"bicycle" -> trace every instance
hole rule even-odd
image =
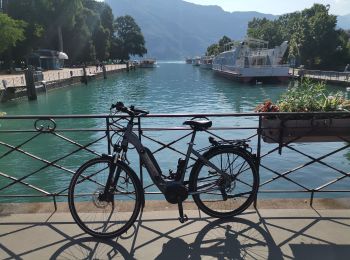
[[[134,107],[126,107],[121,101],[111,106],[111,111],[127,113],[129,116],[123,118],[128,120],[127,126],[123,129],[120,140],[115,143],[112,155],[105,155],[88,161],[81,166],[73,176],[69,187],[68,198],[69,208],[74,219],[80,228],[90,235],[101,238],[109,238],[119,236],[125,232],[132,226],[145,202],[144,191],[139,179],[133,169],[129,167],[126,155],[130,144],[135,148],[140,157],[140,161],[148,172],[151,179],[169,203],[178,204],[179,220],[182,224],[189,219],[184,213],[182,203],[191,195],[197,207],[210,216],[218,218],[228,218],[239,214],[249,207],[256,197],[259,184],[256,156],[252,154],[247,140],[216,140],[211,135],[209,138],[210,146],[198,151],[193,148],[197,132],[206,131],[212,126],[212,121],[206,118],[193,118],[182,123],[192,129],[191,141],[189,142],[185,159],[179,159],[176,172],[166,176],[162,173],[157,161],[150,150],[142,144],[139,138],[133,131],[135,117],[147,116],[148,112]],[[184,180],[191,155],[197,158],[192,167],[188,180]]]

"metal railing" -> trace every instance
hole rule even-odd
[[[146,147],[149,147],[160,163],[161,168],[166,175],[166,169],[176,169],[177,158],[184,157],[191,132],[190,128],[180,126],[184,120],[193,117],[209,117],[213,122],[213,127],[197,135],[196,150],[209,145],[208,137],[213,136],[219,139],[249,139],[253,153],[257,155],[260,178],[260,196],[270,197],[277,193],[284,198],[287,194],[304,197],[309,194],[311,204],[315,194],[336,193],[350,192],[350,152],[350,121],[344,124],[332,126],[337,130],[332,136],[332,142],[325,142],[332,122],[339,119],[349,120],[350,113],[248,113],[216,114],[155,114],[138,118],[138,126],[135,130]],[[125,120],[125,116],[95,115],[42,115],[38,116],[5,116],[0,118],[0,201],[33,201],[45,198],[64,200],[67,195],[68,185],[73,174],[87,160],[105,153],[111,153],[112,146],[120,136]],[[138,173],[147,194],[159,194],[141,167],[138,156],[131,148],[128,153],[132,168]],[[312,122],[310,126],[295,126],[292,131],[287,129],[288,122],[297,117]],[[312,137],[314,133],[323,136],[317,143],[309,143],[302,139]],[[302,134],[292,135],[299,129],[308,130]],[[269,126],[266,121],[280,120]]]
[[[346,82],[350,82],[350,72],[345,72],[329,71],[313,70],[309,70],[301,69],[303,70],[299,70],[299,75],[305,76],[308,77],[319,80],[330,81]]]

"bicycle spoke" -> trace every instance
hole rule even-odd
[[[80,168],[73,178],[69,191],[69,201],[72,214],[74,218],[82,229],[92,235],[100,237],[110,237],[115,236],[127,228],[135,221],[141,206],[140,196],[141,188],[135,184],[135,178],[131,171],[129,172],[127,166],[118,165],[120,168],[119,177],[115,186],[115,191],[105,191],[105,186],[101,183],[106,183],[110,175],[110,169],[111,159],[97,158],[88,162]]]
[[[208,168],[212,169],[203,163],[196,172],[196,185],[193,194],[196,204],[206,213],[215,217],[228,216],[232,216],[242,211],[248,207],[255,195],[257,189],[256,182],[256,173],[255,168],[253,168],[254,163],[249,156],[249,155],[242,151],[233,147],[218,147],[217,149],[213,149],[212,153],[207,154],[207,160],[229,176],[232,176],[232,179],[226,178],[215,171],[216,174],[212,176],[208,176]]]

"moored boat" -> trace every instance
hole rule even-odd
[[[201,58],[200,63],[200,67],[204,69],[212,69],[212,64],[214,57],[215,56],[204,56],[202,57]]]
[[[192,65],[195,66],[200,66],[201,58],[197,56],[198,57],[193,58]]]
[[[192,58],[186,58],[185,62],[186,60],[186,64],[192,64]]]
[[[152,58],[147,58],[149,59],[144,59],[140,61],[139,66],[141,68],[155,68],[157,65],[156,59]]]
[[[283,81],[289,78],[289,64],[282,64],[282,59],[288,47],[288,42],[286,41],[272,49],[268,49],[268,43],[269,42],[251,38],[247,38],[241,42],[234,42],[224,46],[227,50],[217,55],[213,60],[213,65],[212,69],[216,72],[227,77],[235,79],[245,83],[250,82],[270,82]]]

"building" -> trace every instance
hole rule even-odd
[[[53,70],[60,69],[64,67],[64,60],[68,60],[68,56],[66,53],[53,50],[44,49],[40,49],[36,51],[35,51],[27,57],[27,64],[28,66],[32,66],[39,69],[46,70]]]

